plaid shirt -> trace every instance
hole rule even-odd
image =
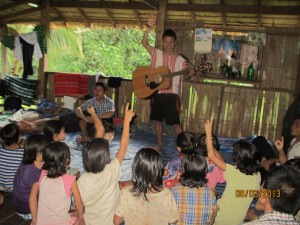
[[[95,97],[86,101],[81,107],[82,111],[86,111],[88,107],[92,106],[93,107],[94,107],[97,113],[97,115],[101,115],[105,113],[106,112],[110,111],[114,111],[115,109],[114,102],[106,96],[104,96],[104,101],[100,103],[101,102],[97,101]]]
[[[246,225],[286,225],[299,225],[300,223],[296,221],[296,220],[292,215],[284,213],[281,213],[276,211],[272,211],[272,212],[267,213],[256,220],[251,222],[245,223],[243,224]]]
[[[197,188],[191,188],[180,185],[172,188],[172,192],[178,207],[179,212],[179,216],[178,225],[187,225],[206,224],[210,221],[212,216],[218,208],[214,192],[207,187]]]

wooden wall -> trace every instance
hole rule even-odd
[[[266,44],[263,50],[261,72],[265,74],[265,79],[253,87],[244,87],[221,83],[209,83],[205,82],[206,77],[199,77],[193,80],[184,82],[183,89],[181,113],[182,123],[184,130],[200,133],[204,132],[203,123],[213,115],[214,121],[214,133],[220,136],[231,137],[239,137],[254,134],[259,135],[263,135],[272,140],[281,136],[282,123],[285,112],[300,88],[297,84],[299,81],[299,58],[300,38],[297,36],[267,35],[267,39]],[[122,118],[124,110],[125,103],[130,102],[137,115],[136,122],[148,122],[150,113],[150,101],[139,99],[133,94],[130,80],[123,80],[120,88],[110,90],[108,96],[113,97],[118,105],[117,110],[117,116]],[[184,54],[189,55],[191,50],[186,43],[194,43],[190,40],[185,43],[180,45]],[[51,85],[51,73],[47,82]],[[183,33],[187,31],[181,31],[180,38]],[[52,90],[51,86],[48,90]]]

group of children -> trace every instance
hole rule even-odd
[[[207,121],[204,125],[206,133],[197,139],[192,133],[184,132],[176,136],[177,148],[180,152],[179,158],[172,159],[164,169],[161,154],[152,148],[141,148],[135,156],[132,167],[132,186],[128,186],[119,191],[119,180],[121,176],[121,164],[126,153],[129,142],[130,121],[134,115],[133,111],[129,110],[127,105],[125,111],[123,131],[119,150],[115,158],[111,161],[109,151],[109,141],[104,138],[105,130],[93,107],[86,109],[93,119],[95,130],[93,139],[84,144],[82,154],[85,173],[79,177],[78,182],[74,175],[66,173],[71,160],[69,147],[63,142],[66,136],[63,123],[58,120],[51,120],[46,123],[44,129],[44,134],[30,134],[23,143],[22,136],[18,125],[14,124],[7,125],[1,130],[0,135],[3,146],[0,149],[0,187],[6,191],[12,191],[17,213],[25,219],[32,219],[31,225],[42,224],[92,224],[121,224],[125,221],[126,225],[158,224],[220,224],[224,225],[242,224],[254,196],[240,197],[236,196],[236,190],[259,190],[261,179],[259,171],[260,166],[257,147],[248,141],[238,141],[233,148],[233,158],[235,165],[226,164],[218,151],[220,147],[218,140],[212,133],[212,121]],[[222,197],[217,200],[215,190],[216,184],[226,182],[226,187]],[[277,142],[275,146],[280,147],[281,142]],[[75,201],[71,208],[72,196]]]

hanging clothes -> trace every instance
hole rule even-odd
[[[14,55],[18,60],[23,61],[24,67],[23,75],[23,79],[27,79],[28,75],[32,75],[33,74],[32,61],[32,55],[34,55],[36,59],[40,59],[42,56],[41,50],[39,44],[37,40],[37,36],[35,31],[32,32],[27,34],[22,34],[18,35],[15,39],[15,46]]]

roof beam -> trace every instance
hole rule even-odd
[[[0,11],[3,11],[15,8],[15,7],[25,4],[27,4],[28,1],[26,0],[22,0],[8,4],[4,5],[1,7],[0,6]]]
[[[116,2],[96,1],[81,1],[75,0],[73,1],[51,1],[50,5],[51,7],[62,8],[95,8],[112,9],[116,9],[135,10],[153,10],[153,7],[149,6],[149,5],[142,2]]]
[[[173,4],[168,4],[167,9],[168,7],[168,11],[179,11],[202,12],[209,12],[230,13],[251,14],[262,14],[285,15],[299,15],[300,10],[300,6],[260,6],[238,5],[230,5],[208,4],[177,4],[171,3]]]
[[[153,9],[158,10],[159,5],[158,1],[154,0],[142,0],[142,2],[148,5],[153,8]]]
[[[40,7],[37,7],[39,8],[33,8],[25,10],[12,14],[9,15],[5,17],[0,18],[0,23],[5,23],[20,17],[24,17],[23,16],[28,14],[35,13],[42,10],[44,8]]]
[[[116,23],[113,17],[110,9],[105,9],[105,11],[107,15],[113,26],[114,27],[116,27]]]
[[[223,28],[226,28],[227,26],[226,18],[226,14],[223,12],[222,11],[222,16]],[[224,6],[225,5],[225,1],[224,0],[220,0],[220,5]]]
[[[79,11],[82,18],[87,27],[90,27],[90,23],[87,16],[84,11],[80,8],[78,8],[78,12]]]
[[[134,11],[134,14],[135,18],[137,21],[140,27],[144,26],[143,25],[141,20],[139,16],[137,11]]]

